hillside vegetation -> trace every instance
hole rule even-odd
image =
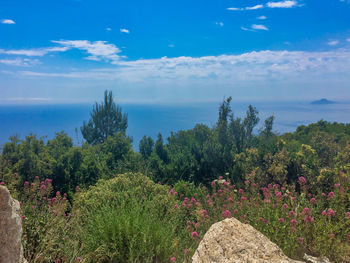
[[[0,183],[6,185],[14,196],[21,201],[24,226],[23,240],[26,258],[32,262],[189,262],[201,238],[213,223],[232,216],[255,227],[279,245],[289,257],[300,259],[305,252],[317,256],[325,256],[336,262],[350,262],[350,124],[330,123],[322,120],[311,125],[298,127],[295,132],[279,135],[273,129],[274,116],[269,117],[259,126],[258,110],[250,105],[244,117],[233,116],[230,97],[219,106],[218,120],[214,128],[198,123],[193,129],[172,133],[165,141],[160,133],[156,141],[146,136],[141,140],[138,153],[132,149],[132,139],[126,135],[127,116],[122,114],[120,108],[110,105],[109,109],[120,117],[112,120],[122,122],[118,129],[106,129],[105,134],[99,135],[93,118],[82,127],[90,140],[76,147],[71,138],[63,131],[56,134],[55,138],[47,141],[32,134],[22,140],[14,136],[3,147],[0,159]],[[108,99],[100,105],[95,105],[95,113],[105,116]]]

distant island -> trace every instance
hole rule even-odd
[[[324,98],[322,98],[322,99],[311,102],[311,104],[316,105],[324,105],[331,104],[335,104],[338,102],[328,100]]]

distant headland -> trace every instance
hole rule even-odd
[[[316,105],[324,105],[331,104],[335,104],[338,102],[327,100],[329,99],[323,98],[319,100],[312,101],[311,104]]]

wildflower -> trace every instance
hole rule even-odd
[[[195,232],[192,232],[192,237],[195,238],[199,236],[197,232],[193,231]]]
[[[27,182],[26,180],[24,183],[24,186],[28,186],[29,184],[28,180]]]
[[[321,214],[324,216],[328,215],[327,214],[327,213],[324,209],[324,212],[323,210]]]
[[[284,223],[285,222],[284,218],[280,218],[277,220],[281,223]]]
[[[76,186],[76,190],[75,188],[76,192],[79,191],[79,186]]]
[[[170,260],[170,262],[175,262],[176,261],[176,257],[171,257]]]
[[[246,201],[248,199],[244,196],[242,196],[241,199],[242,202]]]
[[[337,183],[335,184],[334,185],[335,189],[336,188],[340,187],[340,185],[341,184]]]
[[[301,244],[303,244],[304,240],[302,237],[298,237],[298,242]]]
[[[0,185],[4,185],[6,184],[2,181],[0,184]]]
[[[56,193],[56,196],[60,196],[60,192],[58,190]]]
[[[288,208],[288,203],[287,205],[286,203],[282,205],[283,210],[289,209]]]
[[[45,184],[42,184],[40,188],[41,190],[45,190],[46,188]]]
[[[55,261],[55,263],[60,263],[61,261],[58,257]]]
[[[25,215],[21,215],[21,217],[24,221],[25,217],[26,219]]]
[[[328,217],[336,216],[335,215],[335,211],[333,209],[329,208],[328,211]]]
[[[232,217],[231,212],[228,210],[226,210],[222,212],[222,217],[225,218]]]
[[[289,214],[289,216],[293,217],[297,215],[296,214],[294,211],[290,211]]]
[[[304,208],[304,209],[302,213],[303,214],[311,215],[310,209],[308,207]]]
[[[178,208],[178,204],[175,204],[174,207],[176,210]]]
[[[350,212],[346,212],[346,215],[349,220],[350,220]]]
[[[335,234],[334,233],[330,233],[329,236],[330,238],[334,238],[335,236]]]
[[[298,183],[301,185],[305,185],[306,184],[306,180],[305,177],[302,176],[298,178]]]
[[[298,224],[297,220],[296,219],[292,219],[290,222],[291,225],[293,226]]]
[[[211,186],[215,186],[215,181],[212,181],[211,184]]]
[[[326,196],[326,194],[324,193],[322,193],[322,196]]]
[[[311,198],[310,201],[311,204],[316,204],[316,199],[315,198]]]
[[[280,191],[275,193],[275,197],[279,199],[283,198],[282,193]]]
[[[187,254],[189,251],[189,249],[184,249],[184,254]]]
[[[335,197],[335,196],[334,192],[329,192],[328,197],[330,199]]]
[[[304,220],[305,222],[309,223],[313,223],[314,222],[314,218],[312,216],[308,215],[307,215]]]
[[[241,187],[238,192],[240,193],[238,194],[244,194],[244,191]]]
[[[77,257],[76,260],[77,261],[81,261],[83,259],[81,257]]]

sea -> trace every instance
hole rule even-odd
[[[83,139],[80,130],[84,120],[88,121],[93,104],[67,104],[51,105],[0,105],[0,149],[8,141],[10,136],[17,135],[21,139],[32,133],[47,140],[53,138],[56,132],[65,131],[73,140],[75,145],[80,145]],[[173,132],[190,129],[199,123],[213,127],[217,121],[218,111],[221,102],[211,102],[209,103],[191,103],[167,105],[161,104],[157,105],[145,104],[120,104],[122,111],[128,115],[128,125],[127,134],[133,138],[133,148],[137,151],[139,142],[144,135],[150,136],[155,139],[160,132],[165,140]],[[309,102],[287,102],[232,102],[231,106],[235,117],[244,117],[246,111],[249,104],[257,108],[261,120],[256,130],[257,132],[263,125],[263,120],[272,115],[276,116],[275,117],[274,131],[279,134],[295,131],[298,126],[305,125],[316,122],[322,119],[326,121],[348,123],[350,122],[350,102],[322,105],[314,105]]]

